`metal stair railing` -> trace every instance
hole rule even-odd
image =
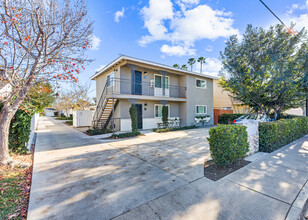
[[[92,124],[95,129],[97,127],[101,116],[104,110],[106,105],[107,105],[106,94],[107,96],[107,86],[108,82],[107,81],[104,87],[103,91],[100,97],[98,104],[96,108],[96,110],[94,114]]]

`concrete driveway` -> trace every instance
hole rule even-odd
[[[203,177],[203,164],[205,159],[209,157],[209,152],[206,138],[209,129],[198,129],[165,133],[149,133],[140,137],[114,141],[108,140],[97,140],[73,129],[52,118],[44,117],[40,119],[34,161],[34,166],[28,219],[110,219],[129,211],[151,200],[155,199],[189,183]]]
[[[45,117],[40,119],[34,159],[34,164],[28,216],[28,220],[45,219],[78,219],[153,220],[179,220],[222,220],[226,219],[239,220],[290,220],[297,219],[308,196],[308,135],[262,158],[215,182],[203,177],[203,161],[209,158],[208,144],[206,138],[209,129],[199,129],[165,133],[161,134],[151,133],[135,138],[115,141],[101,140],[85,135],[65,125],[60,121]]]

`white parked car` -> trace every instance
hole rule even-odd
[[[266,122],[271,121],[273,120],[269,117],[265,115],[259,114],[247,114],[245,115],[244,115],[238,118],[233,121],[234,124],[241,124],[255,122]]]

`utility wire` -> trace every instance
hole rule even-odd
[[[304,43],[298,36],[295,31],[294,31],[285,24],[272,10],[261,0],[258,0],[278,19],[279,20],[281,24],[285,26],[285,27],[289,32],[291,34],[295,36],[303,43]]]

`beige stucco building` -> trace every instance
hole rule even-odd
[[[250,112],[250,108],[248,106],[242,105],[240,101],[236,100],[230,96],[230,93],[226,91],[219,85],[219,80],[214,78],[213,83],[214,103],[214,109],[233,110],[233,113],[243,113],[245,114]]]
[[[139,129],[147,129],[156,128],[161,121],[162,111],[162,106],[167,104],[169,111],[169,118],[179,122],[181,126],[186,126],[194,124],[195,115],[210,115],[211,119],[208,124],[213,124],[213,80],[217,78],[212,76],[184,70],[157,63],[126,56],[120,56],[90,78],[96,81],[96,86],[97,108],[94,118],[93,125],[96,127],[104,128],[111,124],[114,118],[115,129],[122,131],[131,130],[131,122],[129,112],[130,104],[135,104],[138,111],[138,125]],[[112,117],[112,110],[115,109],[114,117]]]

